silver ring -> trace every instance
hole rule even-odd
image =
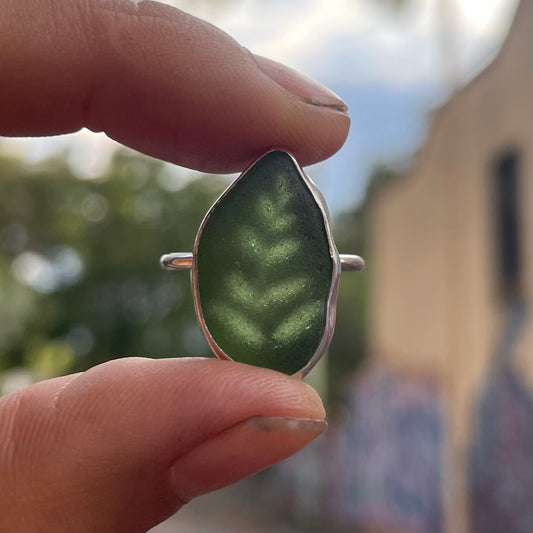
[[[173,271],[190,271],[193,267],[193,253],[189,252],[180,253],[180,252],[161,255],[160,260],[160,265],[163,269]],[[365,262],[360,256],[348,254],[339,254],[342,272],[360,271],[364,270]]]
[[[190,270],[195,311],[201,329],[211,349],[217,357],[265,367],[302,377],[308,373],[328,349],[333,336],[338,285],[341,271],[362,271],[365,261],[357,255],[339,254],[333,240],[329,213],[324,197],[292,156],[284,152],[272,151],[259,158],[231,184],[209,210],[198,229],[192,253],[169,253],[160,257],[160,265],[167,270]]]

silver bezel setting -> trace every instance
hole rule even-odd
[[[342,270],[354,271],[363,269],[365,263],[360,257],[352,255],[340,255],[333,240],[331,219],[325,198],[311,179],[307,176],[293,156],[286,152],[282,152],[288,155],[297,170],[300,177],[307,186],[320,210],[326,232],[332,265],[332,272],[331,283],[326,305],[326,314],[323,334],[317,349],[305,366],[293,375],[301,378],[308,374],[327,351],[333,336],[336,317],[336,305],[340,275]],[[166,269],[173,270],[185,270],[190,268],[192,291],[195,313],[201,330],[211,349],[218,358],[228,360],[233,360],[217,343],[209,331],[204,318],[199,295],[197,253],[203,230],[212,213],[223,200],[256,163],[268,154],[280,150],[272,150],[267,152],[250,165],[231,183],[214,203],[204,217],[197,232],[192,253],[170,254],[163,255],[160,260],[161,266]]]

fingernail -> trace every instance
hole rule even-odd
[[[256,55],[254,56],[261,71],[279,85],[309,104],[320,106],[329,107],[344,113],[346,113],[348,109],[347,105],[331,90],[299,72],[288,67],[282,64],[261,56]]]
[[[286,417],[272,417],[256,416],[243,421],[214,436],[196,447],[176,462],[171,469],[171,482],[178,501],[187,501],[194,497],[221,488],[253,474],[295,453],[323,433],[328,424],[323,420],[302,419]]]
[[[323,420],[305,419],[286,417],[271,417],[258,416],[247,419],[242,423],[248,426],[255,428],[265,432],[288,433],[298,433],[303,435],[316,436],[320,435],[327,427],[327,423]]]

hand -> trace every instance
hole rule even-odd
[[[160,522],[193,497],[232,483],[296,452],[324,430],[324,411],[317,393],[296,379],[268,370],[225,361],[194,359],[151,360],[134,358],[111,361],[86,372],[44,381],[0,400],[0,531],[145,531]],[[87,126],[147,154],[204,171],[228,172],[241,170],[269,148],[281,148],[293,153],[304,166],[333,154],[344,141],[349,125],[344,104],[331,92],[283,66],[251,54],[223,32],[178,10],[153,2],[135,4],[127,0],[4,0],[0,20],[0,134],[28,136],[67,133]]]

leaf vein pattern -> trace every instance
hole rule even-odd
[[[278,153],[270,156],[276,167],[252,169],[250,174],[243,176],[213,213],[204,228],[199,247],[199,285],[203,315],[209,330],[217,344],[231,357],[239,361],[266,366],[291,374],[301,368],[317,349],[325,327],[326,302],[331,281],[332,263],[322,215],[308,187],[287,157]]]

